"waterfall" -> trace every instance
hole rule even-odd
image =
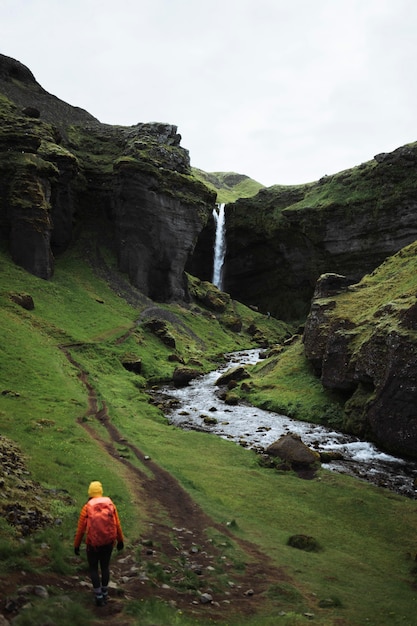
[[[218,212],[215,207],[213,210],[213,215],[216,225],[214,252],[213,275],[212,282],[218,289],[222,290],[223,286],[223,267],[226,249],[226,236],[225,213],[225,204],[217,204]]]

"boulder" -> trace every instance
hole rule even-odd
[[[293,466],[310,466],[316,464],[320,461],[320,455],[315,451],[306,446],[298,435],[294,434],[288,434],[283,436],[278,440],[270,445],[266,450],[266,453],[271,456],[279,457]]]
[[[194,369],[180,366],[175,369],[173,375],[173,382],[176,387],[183,387],[188,385],[190,381],[198,377],[201,373],[201,371]]]
[[[141,374],[142,368],[142,360],[140,359],[133,360],[126,360],[122,361],[122,364],[125,369],[136,374]]]
[[[29,311],[34,309],[35,307],[33,299],[31,295],[23,293],[13,293],[11,294],[10,295],[10,299],[17,304],[23,308]]]
[[[346,291],[350,285],[352,285],[354,281],[350,280],[345,276],[333,273],[327,273],[320,276],[316,284],[313,298],[326,298]]]
[[[175,348],[176,344],[175,339],[169,330],[168,324],[165,320],[154,318],[145,321],[144,326],[152,332],[156,336],[167,346],[171,348]]]
[[[227,385],[232,381],[239,381],[249,377],[249,375],[244,366],[240,365],[229,369],[225,372],[217,379],[215,384],[218,386],[223,386]]]
[[[321,551],[321,546],[314,537],[308,535],[302,534],[298,534],[296,535],[292,535],[288,540],[287,545],[291,546],[291,547],[309,552],[317,552]]]

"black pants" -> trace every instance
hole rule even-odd
[[[102,586],[107,587],[109,582],[110,574],[109,564],[113,548],[113,544],[111,544],[95,548],[87,545],[87,556],[92,584],[94,589],[98,589]],[[101,582],[100,584],[99,565],[101,572]]]

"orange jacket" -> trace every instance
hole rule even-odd
[[[77,529],[74,540],[74,547],[79,548],[83,539],[85,533],[87,529],[88,509],[86,503],[81,510],[78,522]],[[117,533],[117,542],[123,542],[124,540],[123,534],[118,513],[116,507],[113,502],[115,513],[115,518]],[[89,538],[87,532],[86,543],[89,546]]]

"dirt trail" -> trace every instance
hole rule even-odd
[[[106,404],[99,405],[96,392],[88,379],[88,375],[72,356],[69,347],[61,347],[64,353],[73,366],[77,368],[79,377],[88,392],[88,408],[85,416],[77,421],[114,462],[122,466],[123,474],[132,494],[134,506],[146,511],[148,520],[141,532],[137,545],[128,544],[123,552],[113,555],[111,566],[111,580],[116,585],[106,606],[95,609],[101,624],[104,620],[114,626],[127,626],[133,622],[121,614],[125,599],[159,598],[187,613],[195,615],[204,623],[209,620],[226,622],[229,617],[241,614],[244,624],[244,616],[256,613],[265,601],[265,593],[272,585],[293,584],[284,570],[274,566],[267,555],[263,554],[254,544],[236,537],[228,526],[220,524],[209,517],[192,499],[173,476],[150,459],[135,445],[124,438],[111,421]],[[50,576],[38,576],[33,584],[51,584],[63,588],[74,587],[74,579]],[[228,557],[228,544],[236,546],[243,556],[237,565]],[[89,580],[87,570],[78,582],[81,593],[91,598],[91,590],[84,584]],[[108,437],[102,438],[91,417],[107,430]],[[216,541],[211,541],[207,533],[208,528],[216,535]],[[210,594],[201,599],[195,592],[196,586],[202,594]],[[129,450],[131,454],[121,456],[120,449]],[[128,457],[134,456],[139,462],[131,462]]]

